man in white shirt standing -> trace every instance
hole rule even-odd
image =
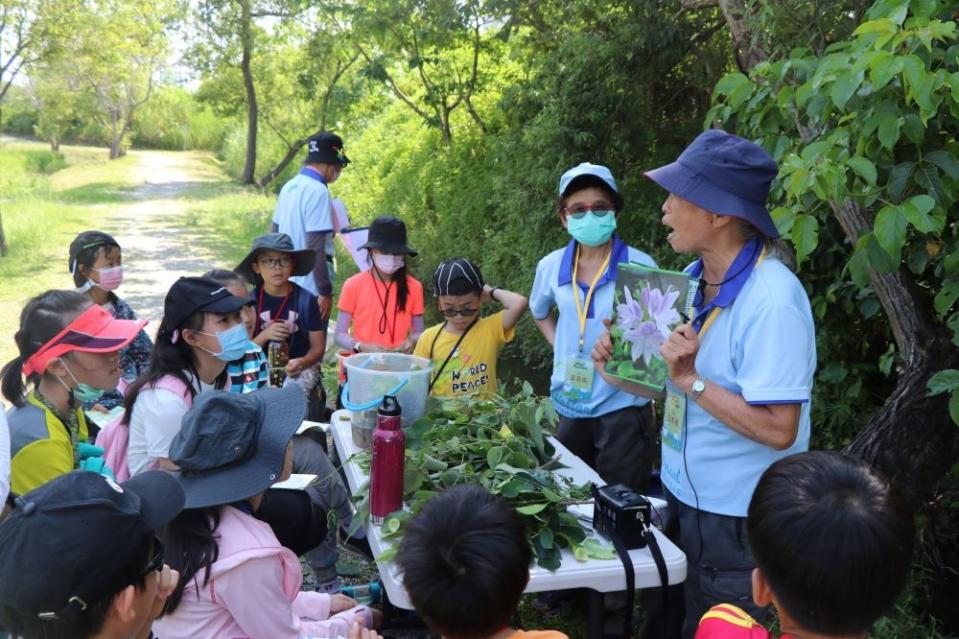
[[[331,132],[321,132],[307,140],[307,156],[299,173],[284,185],[279,194],[272,221],[272,231],[289,235],[296,250],[311,249],[316,253],[317,257],[313,271],[307,275],[290,278],[296,283],[317,295],[321,316],[328,319],[331,307],[333,287],[331,241],[335,229],[332,206],[328,186],[338,178],[343,168],[350,160],[344,155],[342,138]]]

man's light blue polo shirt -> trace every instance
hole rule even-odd
[[[573,262],[576,250],[576,241],[570,241],[568,245],[549,254],[539,261],[529,303],[530,310],[535,319],[545,319],[555,305],[558,311],[550,394],[556,410],[562,415],[572,418],[597,417],[630,406],[644,406],[648,400],[619,390],[611,386],[598,374],[594,373],[591,398],[586,402],[573,401],[562,392],[565,379],[565,361],[579,354],[579,321],[573,296],[572,281]],[[656,266],[651,257],[645,253],[627,245],[617,235],[613,241],[612,253],[609,266],[598,282],[587,311],[587,319],[582,357],[589,359],[594,343],[605,330],[602,320],[611,318],[617,265],[623,262],[633,262],[649,266]],[[578,283],[580,290],[580,302],[584,302],[589,286]]]
[[[278,227],[278,231],[289,235],[296,250],[308,249],[307,232],[333,233],[331,198],[325,182],[319,174],[305,166],[300,172],[285,184],[279,194],[272,220]],[[312,272],[302,276],[291,277],[291,280],[309,291],[314,295],[319,295]],[[318,259],[324,259],[324,255],[318,255]]]
[[[774,461],[808,449],[810,433],[810,401],[816,362],[815,330],[809,301],[801,282],[781,261],[768,255],[756,266],[762,247],[758,239],[746,244],[726,273],[739,274],[722,287],[712,302],[704,307],[697,306],[694,325],[698,331],[714,308],[721,308],[701,340],[695,368],[707,381],[740,395],[750,404],[802,403],[796,440],[787,450],[779,451],[744,437],[711,416],[687,396],[684,441],[671,445],[664,436],[662,447],[662,480],[665,487],[684,504],[707,512],[739,517],[746,517],[749,501],[761,475]],[[702,273],[702,261],[698,260],[686,270],[697,279]],[[683,394],[678,388],[668,383],[671,392]]]

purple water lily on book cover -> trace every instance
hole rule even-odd
[[[665,290],[653,287],[647,281],[640,292],[639,299],[635,299],[627,286],[623,285],[624,301],[616,306],[616,326],[623,331],[623,338],[630,343],[630,351],[633,361],[637,363],[642,360],[648,365],[655,359],[661,359],[660,348],[671,332],[673,326],[682,318],[674,306],[681,292],[668,285]]]

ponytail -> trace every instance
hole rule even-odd
[[[23,376],[23,367],[26,360],[23,356],[19,355],[12,360],[5,364],[0,372],[0,377],[2,377],[2,395],[9,401],[17,406],[22,406],[23,402],[23,397],[26,391]]]
[[[752,224],[744,220],[739,220],[739,226],[742,234],[747,241],[754,239],[761,239],[765,250],[768,256],[777,259],[781,262],[791,271],[795,272],[797,267],[797,262],[795,254],[792,248],[781,238],[772,238],[765,236]]]
[[[5,364],[0,372],[2,379],[0,390],[6,400],[18,407],[23,406],[27,388],[24,380],[23,369],[27,360],[92,304],[88,296],[73,291],[49,290],[29,300],[21,312],[19,329],[14,337],[19,353],[14,359]],[[35,386],[40,382],[40,374],[33,374],[26,381]]]
[[[407,267],[404,263],[404,266],[396,271],[393,276],[393,280],[396,292],[397,307],[398,311],[405,311],[408,297],[409,289],[407,278]],[[405,259],[409,259],[408,255]]]

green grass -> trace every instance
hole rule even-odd
[[[275,200],[273,195],[266,195],[252,189],[243,189],[235,188],[225,192],[214,184],[209,187],[213,197],[195,199],[188,203],[184,221],[189,226],[202,226],[208,231],[207,238],[215,238],[215,247],[210,239],[200,239],[201,243],[205,242],[216,252],[220,253],[225,265],[235,266],[246,256],[252,243],[253,237],[268,232]]]
[[[96,227],[114,233],[125,227],[118,220],[135,210],[141,216],[144,206],[164,215],[163,226],[181,230],[196,246],[183,247],[186,255],[201,252],[214,264],[233,267],[245,255],[253,236],[265,231],[275,198],[232,183],[215,160],[206,153],[135,151],[118,160],[109,160],[105,148],[62,146],[60,155],[52,153],[43,143],[6,141],[0,145],[0,212],[10,251],[0,262],[0,365],[15,356],[13,333],[17,330],[20,310],[27,299],[50,288],[70,288],[73,284],[66,265],[69,242],[81,231]],[[156,172],[174,165],[189,178],[156,178]],[[142,190],[148,176],[162,182]],[[125,241],[123,235],[116,235],[121,244]]]

